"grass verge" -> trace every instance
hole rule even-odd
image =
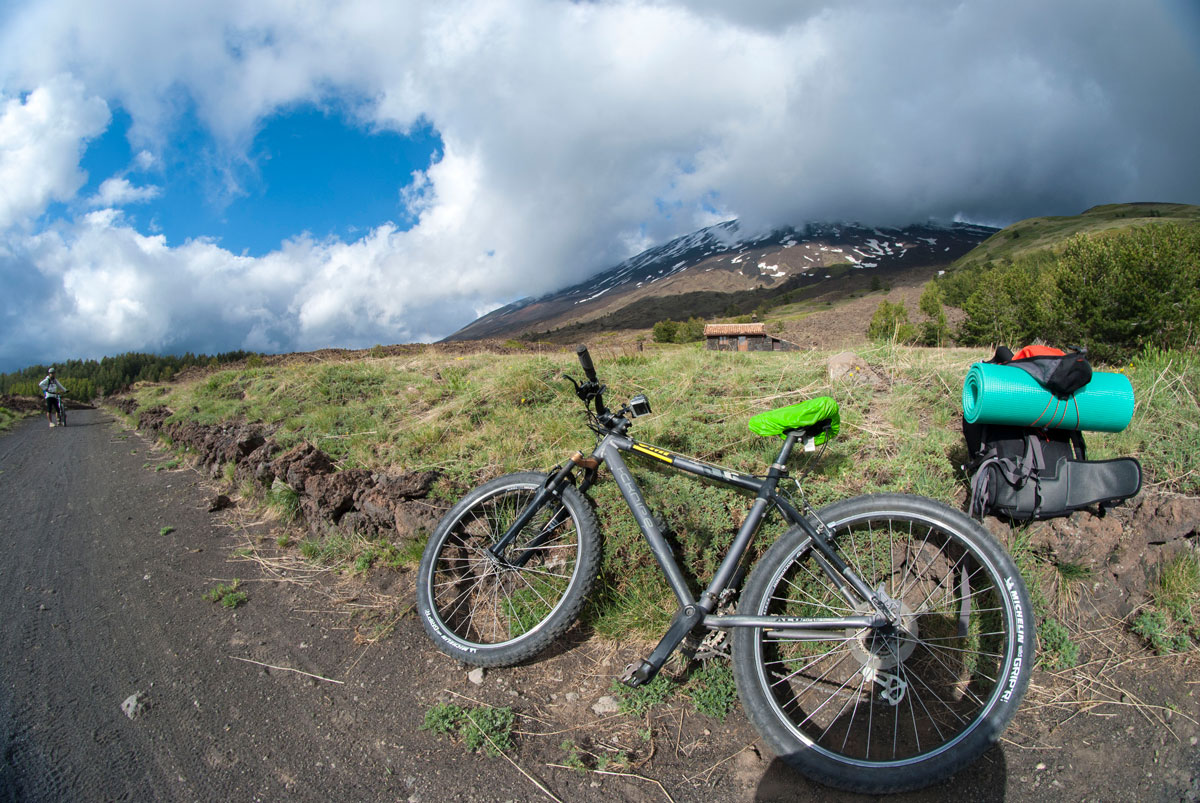
[[[431,350],[394,356],[365,352],[348,361],[230,368],[186,381],[141,389],[137,398],[143,407],[166,404],[176,420],[204,423],[262,422],[284,448],[304,440],[321,447],[343,468],[436,470],[439,474],[430,502],[444,508],[478,483],[509,471],[551,467],[576,448],[588,452],[594,441],[564,373],[579,373],[573,353],[457,354]],[[707,352],[699,347],[651,345],[643,351],[599,345],[592,352],[612,405],[638,393],[648,395],[655,413],[637,420],[633,435],[642,440],[742,472],[762,472],[777,445],[750,433],[744,423],[757,412],[828,394],[842,405],[843,430],[826,454],[803,477],[806,496],[815,506],[862,493],[905,492],[926,495],[957,506],[964,487],[958,468],[966,457],[959,426],[961,384],[970,363],[991,356],[984,350],[864,346],[859,353],[881,379],[881,387],[829,379],[825,367],[830,354],[816,351],[757,354]],[[1149,488],[1185,493],[1200,493],[1200,358],[1193,354],[1150,351],[1125,366],[1138,398],[1132,426],[1122,434],[1088,434],[1090,454],[1097,458],[1134,454],[1141,459]],[[591,492],[606,541],[601,587],[585,616],[601,636],[662,633],[674,602],[614,484],[604,475]],[[677,554],[696,586],[711,574],[753,501],[746,497],[681,474],[658,472],[653,465],[630,463],[656,514],[669,524]],[[385,544],[334,535],[297,542],[309,559],[353,573],[416,562],[417,554],[398,555]],[[264,493],[268,504],[287,522],[298,518],[299,495],[278,482]],[[769,520],[753,549],[760,550],[780,534],[780,522]],[[1036,560],[1022,566],[1032,587],[1038,583]],[[1066,589],[1073,581],[1068,566],[1059,574]],[[793,475],[802,475],[804,459],[793,460]]]

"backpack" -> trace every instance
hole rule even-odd
[[[964,468],[971,479],[969,514],[980,519],[988,513],[1019,521],[1054,518],[1098,503],[1101,511],[1139,493],[1141,485],[1141,466],[1134,457],[1088,462],[1083,437],[1079,431],[969,423],[963,418],[962,429],[968,450],[968,463]],[[1090,381],[1092,372],[1084,351],[1068,353],[1048,347],[1038,346],[1024,348],[1015,355],[1002,346],[990,362],[1022,368],[1059,398],[1067,398]]]

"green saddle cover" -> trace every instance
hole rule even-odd
[[[750,431],[763,436],[776,436],[785,437],[785,432],[812,426],[826,419],[830,420],[830,436],[836,436],[840,428],[840,414],[837,402],[829,396],[815,398],[808,401],[767,411],[756,415],[749,420],[748,424]],[[822,433],[816,437],[815,444],[820,445],[827,440],[826,434]]]

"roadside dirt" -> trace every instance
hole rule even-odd
[[[280,800],[625,800],[638,801],[863,800],[813,784],[771,759],[738,709],[723,722],[696,713],[684,697],[655,707],[645,721],[592,710],[625,664],[640,657],[647,645],[603,642],[578,628],[549,654],[523,667],[488,671],[477,685],[466,667],[436,652],[412,614],[412,574],[380,569],[356,580],[316,570],[276,542],[285,532],[240,505],[209,513],[218,489],[192,469],[167,469],[169,457],[101,411],[77,411],[67,429],[49,429],[42,418],[28,418],[0,439],[0,532],[8,552],[0,581],[6,627],[0,633],[0,707],[5,759],[0,771],[0,800]],[[1056,673],[1038,671],[1025,705],[1002,742],[977,763],[940,786],[895,798],[902,801],[1099,800],[1200,800],[1200,671],[1198,656],[1155,658],[1113,621],[1076,630],[1084,651],[1080,667]],[[421,728],[426,711],[438,701],[511,706],[517,716],[515,747],[505,758],[479,755]],[[569,770],[564,741],[595,755],[628,758],[602,772]],[[232,611],[203,599],[204,592],[236,578],[249,599]],[[1086,614],[1090,596],[1086,590],[1073,609]]]

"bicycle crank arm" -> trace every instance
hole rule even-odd
[[[649,682],[656,676],[671,654],[691,631],[704,620],[705,612],[698,605],[690,605],[677,612],[667,633],[649,656],[639,664],[630,664],[619,680],[629,688],[636,688]]]

